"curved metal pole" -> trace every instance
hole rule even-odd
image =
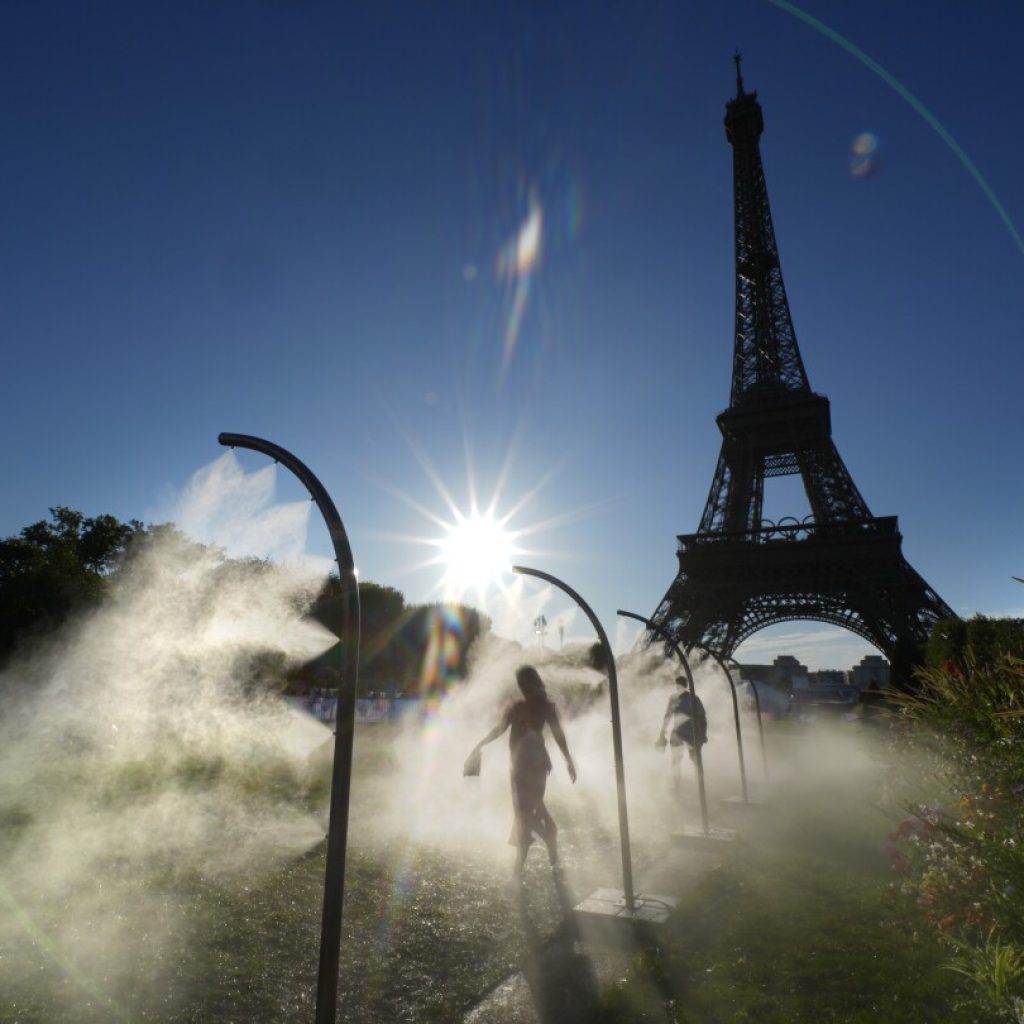
[[[740,716],[736,688],[731,674],[722,658],[709,648],[702,645],[692,644],[708,656],[712,657],[725,674],[730,688],[734,717],[742,795],[744,803],[749,802],[744,753],[741,730]]]
[[[624,769],[616,669],[614,656],[606,634],[600,622],[592,610],[579,594],[558,578],[539,570],[514,565],[512,571],[517,574],[528,575],[541,579],[560,589],[576,602],[589,619],[597,634],[604,652],[608,674],[612,719],[612,728],[617,790],[621,854],[622,858],[624,895],[627,909],[633,912],[635,904],[624,776]]]
[[[652,621],[638,614],[620,609],[616,611],[619,616],[631,618],[641,622],[665,641],[674,651],[682,663],[688,680],[691,693],[696,697],[694,678],[687,658],[676,640],[662,627]],[[702,827],[705,836],[709,835],[709,823],[702,753],[699,744],[694,744],[694,759],[696,770],[701,813]]]
[[[750,682],[751,690],[753,694],[755,705],[756,717],[758,726],[764,776],[767,783],[770,780],[769,773],[760,701],[755,681],[752,679]],[[728,660],[732,662],[737,668],[741,667],[735,658],[730,657]]]
[[[220,433],[217,441],[224,446],[245,448],[265,454],[291,471],[307,489],[325,520],[334,548],[341,586],[342,618],[339,636],[342,648],[342,674],[339,681],[327,843],[322,923],[315,1024],[336,1024],[345,867],[360,635],[360,606],[354,562],[344,525],[328,492],[308,467],[288,451],[264,439],[242,434]]]

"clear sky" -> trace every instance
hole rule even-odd
[[[836,444],[874,514],[899,516],[908,559],[958,613],[1018,613],[1024,606],[1021,530],[1022,338],[1024,191],[1022,4],[802,0],[817,29],[784,2],[342,4],[305,0],[106,0],[96,3],[13,0],[1,6],[0,328],[4,357],[2,536],[44,516],[52,504],[151,520],[220,449],[220,430],[260,434],[295,452],[322,478],[343,514],[362,575],[424,600],[437,582],[437,568],[414,569],[431,550],[400,538],[437,536],[432,515],[452,519],[435,480],[468,512],[470,470],[483,506],[503,479],[497,509],[522,530],[523,561],[564,577],[589,600],[614,636],[616,607],[652,613],[675,574],[675,535],[697,529],[721,442],[713,418],[728,404],[733,318],[731,154],[721,125],[737,46],[766,113],[762,152],[794,324],[813,389],[830,396]],[[740,649],[749,660],[796,652],[813,667],[847,667],[870,648],[835,631],[788,623]],[[807,511],[788,481],[770,481],[765,511],[771,518]],[[869,174],[853,174],[854,140],[869,132],[876,142]],[[327,553],[327,533],[311,519],[309,550]],[[299,487],[281,474],[279,499],[300,498]],[[242,455],[247,472],[266,461]]]

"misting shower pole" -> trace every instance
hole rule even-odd
[[[626,907],[631,913],[635,907],[628,821],[624,775],[624,769],[616,669],[614,656],[606,634],[599,620],[584,599],[565,583],[557,578],[539,570],[514,565],[512,572],[531,576],[544,580],[566,593],[585,613],[597,633],[605,658],[608,677],[612,719],[612,729],[618,803],[618,811],[623,877],[623,890]]]
[[[322,924],[315,1019],[315,1024],[336,1024],[344,882],[360,636],[360,610],[357,580],[352,553],[343,523],[329,494],[313,473],[294,455],[273,443],[250,435],[222,433],[217,437],[220,445],[249,449],[266,455],[290,470],[306,488],[325,520],[334,549],[341,587],[341,618],[339,633],[342,651],[342,672],[339,683],[327,842]]]
[[[751,678],[750,685],[755,705],[755,710],[758,727],[763,766],[764,777],[766,782],[769,781],[769,774],[763,723],[760,701],[755,681]],[[728,659],[737,669],[741,669],[740,665],[734,657]]]
[[[742,739],[739,708],[736,688],[731,673],[722,658],[710,649],[701,645],[694,645],[700,650],[713,659],[724,672],[729,685],[734,713],[734,717],[742,795],[744,803],[749,802],[743,743]]]
[[[662,627],[639,614],[619,609],[616,613],[620,616],[631,618],[644,624],[672,648],[682,663],[689,685],[691,693],[696,700],[694,678],[688,660],[676,640]],[[703,832],[706,837],[710,833],[701,744],[694,743],[693,747],[698,787]]]

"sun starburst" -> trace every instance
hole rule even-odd
[[[413,437],[403,434],[406,444],[440,501],[441,509],[378,477],[375,483],[430,524],[428,532],[379,533],[377,539],[428,549],[427,556],[403,565],[404,574],[421,577],[425,573],[433,576],[424,599],[452,604],[469,604],[498,622],[516,618],[522,580],[511,572],[514,562],[547,563],[552,557],[565,557],[566,547],[535,546],[541,536],[551,544],[553,533],[590,516],[607,503],[608,499],[553,515],[535,516],[540,495],[557,478],[563,466],[556,464],[525,487],[514,488],[510,482],[518,444],[513,440],[506,450],[488,498],[482,498],[474,460],[465,433],[465,498],[460,501],[429,455]]]
[[[507,528],[508,517],[498,518],[491,512],[480,513],[474,510],[467,516],[456,510],[455,521],[444,525],[444,534],[437,542],[439,550],[438,561],[443,570],[441,586],[448,600],[460,600],[464,595],[472,594],[481,600],[491,587],[503,585],[519,552],[515,543],[517,534]]]

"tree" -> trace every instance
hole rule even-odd
[[[65,506],[50,508],[51,521],[41,521],[24,528],[19,535],[0,540],[0,663],[5,662],[20,644],[51,631],[64,623],[72,612],[98,604],[108,588],[110,576],[120,563],[133,540],[144,532],[144,526],[134,519],[124,524],[111,515],[89,517]]]
[[[119,575],[131,573],[136,558],[151,542],[159,543],[161,552],[195,553],[205,550],[169,524],[146,526],[134,519],[124,524],[111,515],[90,516],[60,505],[50,510],[51,518],[25,527],[19,535],[0,540],[0,667],[18,649],[62,626],[72,614],[99,606]],[[467,651],[476,638],[490,623],[477,610],[461,605],[407,605],[399,589],[367,581],[359,581],[361,613],[360,686],[362,692],[396,685],[406,692],[432,692],[467,674]],[[314,677],[336,676],[340,663],[337,644],[304,669],[289,670],[262,652],[252,668],[253,678],[287,680],[290,685],[308,685]],[[309,613],[327,628],[337,631],[341,615],[341,585],[337,576],[329,576]],[[205,549],[216,558],[216,571],[226,577],[275,572],[275,565],[256,559],[228,559],[220,549]]]
[[[360,604],[360,689],[364,692],[402,679],[405,666],[395,641],[402,627],[406,613],[404,595],[395,588],[367,581],[360,581],[358,585]],[[338,631],[342,618],[342,592],[339,576],[332,574],[327,579],[311,610],[312,617],[334,633]],[[314,674],[322,675],[336,670],[341,660],[336,645],[318,658],[311,667]]]
[[[400,635],[403,650],[413,657],[412,663],[406,668],[405,689],[424,697],[438,697],[444,695],[449,686],[466,678],[468,671],[468,655],[474,641],[491,627],[489,618],[470,606],[456,603],[434,603],[411,607]]]
[[[359,581],[361,624],[359,687],[361,693],[396,686],[406,693],[430,693],[451,680],[466,678],[468,649],[477,637],[490,626],[488,618],[469,606],[442,603],[406,606],[404,594],[395,588],[367,581]],[[335,632],[341,620],[341,583],[336,575],[328,578],[312,609],[313,618]],[[333,673],[341,661],[336,647],[318,658],[310,667],[313,674],[324,675]]]

